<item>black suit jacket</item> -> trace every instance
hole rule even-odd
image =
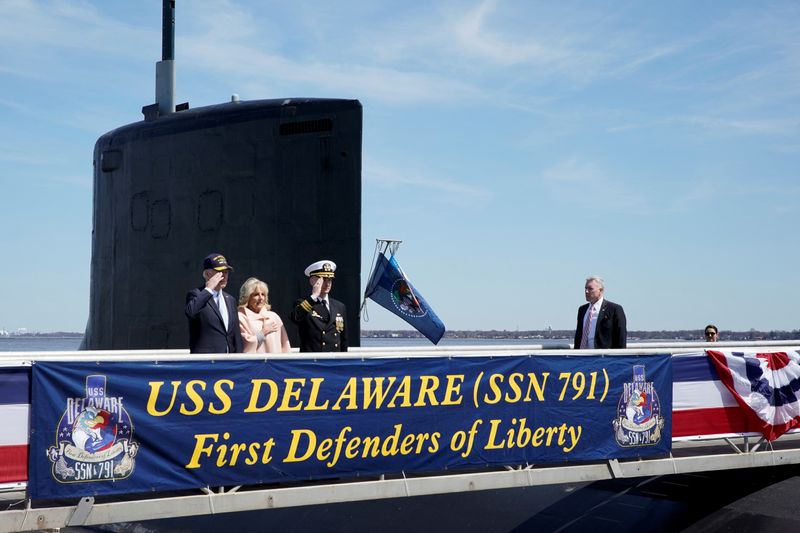
[[[606,349],[625,348],[627,339],[626,318],[624,311],[621,305],[612,302],[608,300],[604,299],[598,315],[594,340],[595,345],[595,349]],[[586,303],[579,308],[577,318],[577,324],[574,342],[574,348],[579,349],[582,339],[584,318],[590,303]]]
[[[226,332],[219,310],[211,293],[203,286],[192,290],[187,294],[185,311],[189,325],[189,347],[191,353],[241,353],[243,349],[236,300],[228,293],[222,292],[228,312],[228,328]]]
[[[309,297],[296,301],[290,316],[291,320],[297,325],[300,339],[299,352],[326,352],[347,351],[348,347],[347,339],[346,314],[346,309],[343,303],[328,296],[330,312],[328,312],[324,304],[315,302]]]

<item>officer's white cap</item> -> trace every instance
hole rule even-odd
[[[307,277],[315,276],[331,278],[335,277],[336,263],[330,260],[320,260],[308,266],[304,272]]]

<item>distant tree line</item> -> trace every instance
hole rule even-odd
[[[497,339],[542,339],[565,340],[571,341],[574,337],[574,330],[562,330],[548,329],[544,330],[450,330],[445,332],[444,338]],[[745,331],[734,331],[720,330],[720,341],[780,340],[800,340],[800,329],[788,331],[780,330],[763,331],[752,329]],[[703,340],[703,329],[686,330],[628,331],[628,340],[634,342],[638,340]],[[362,338],[424,338],[417,330],[362,330],[361,334]],[[34,332],[18,333],[10,332],[11,336],[24,337],[84,337],[82,332]]]
[[[54,337],[61,338],[82,338],[85,334],[81,332],[60,332],[62,331],[54,332],[23,332],[23,333],[11,331],[8,336],[15,337],[45,337],[50,338]]]
[[[574,330],[557,330],[549,329],[547,330],[450,330],[445,332],[444,338],[497,339],[542,339],[565,340],[571,341],[574,337]],[[720,341],[783,340],[800,340],[800,329],[788,331],[778,330],[763,331],[752,329],[745,331],[734,331],[720,330]],[[686,330],[628,331],[628,341],[647,340],[703,340],[703,329]],[[362,330],[361,334],[362,338],[423,338],[421,334],[415,330]]]

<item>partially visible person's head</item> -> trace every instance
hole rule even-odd
[[[598,276],[591,276],[586,279],[585,287],[584,289],[586,301],[594,304],[603,296],[604,290],[604,284],[603,279]]]
[[[223,276],[222,280],[218,286],[219,291],[226,287],[229,278],[229,274],[234,268],[228,264],[226,258],[222,255],[218,253],[212,253],[205,257],[203,261],[203,274],[204,280],[208,281],[213,276],[218,273],[222,273]]]
[[[330,292],[337,265],[333,261],[327,260],[320,260],[308,266],[304,271],[305,275],[309,277],[309,285],[314,286],[318,279],[322,278],[322,284],[320,296],[324,297]]]
[[[268,295],[268,287],[266,283],[252,276],[246,280],[240,288],[239,301],[239,306],[243,305],[255,312],[259,312],[262,309],[270,310]]]
[[[718,329],[714,324],[710,324],[705,327],[704,332],[704,337],[707,342],[718,342]]]

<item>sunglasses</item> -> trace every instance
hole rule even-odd
[[[706,331],[705,334],[705,336],[716,336],[717,334],[717,332],[710,331]]]

